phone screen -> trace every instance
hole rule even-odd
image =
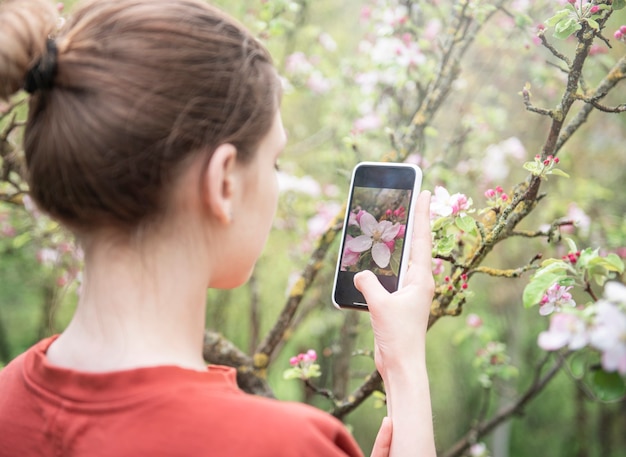
[[[335,304],[344,307],[366,308],[364,296],[354,287],[353,278],[358,271],[370,270],[377,276],[383,286],[390,292],[396,291],[399,285],[404,257],[409,255],[405,248],[407,235],[411,232],[412,210],[416,192],[421,180],[421,175],[417,167],[404,165],[372,164],[360,164],[354,172],[343,233],[342,245],[338,263],[333,297]]]

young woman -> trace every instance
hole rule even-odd
[[[0,456],[352,456],[361,454],[352,438],[337,420],[312,407],[251,396],[238,391],[231,368],[206,365],[202,358],[206,287],[229,288],[246,282],[270,231],[278,195],[274,165],[286,142],[279,111],[280,83],[267,51],[234,19],[198,0],[92,0],[83,4],[57,33],[55,8],[45,0],[6,0],[0,3],[0,97],[5,98],[23,88],[32,94],[24,140],[30,193],[40,208],[74,231],[85,252],[84,284],[75,316],[62,334],[43,340],[0,371]],[[387,386],[389,418],[383,422],[373,454],[380,456],[435,456],[428,381],[425,366],[425,335],[433,289],[428,215],[429,195],[426,191],[419,198],[413,253],[406,287],[390,296],[369,271],[354,278],[369,304],[376,342],[376,364]]]

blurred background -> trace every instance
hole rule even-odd
[[[213,1],[249,26],[269,46],[286,85],[281,109],[290,144],[280,161],[281,198],[273,232],[250,282],[237,290],[209,290],[207,301],[207,327],[221,333],[249,354],[271,327],[286,300],[294,278],[304,267],[318,239],[347,198],[350,170],[360,160],[379,160],[395,147],[391,135],[410,124],[413,102],[437,71],[438,44],[450,31],[449,1],[413,2],[353,0],[248,1]],[[528,82],[536,105],[553,109],[561,98],[565,77],[553,56],[536,41],[537,28],[559,8],[559,1],[507,1],[504,8],[490,17],[463,56],[458,77],[425,136],[409,157],[424,169],[424,189],[440,185],[471,197],[476,208],[485,207],[484,191],[499,185],[507,192],[527,176],[521,165],[540,153],[549,125],[545,117],[526,111],[520,93]],[[534,309],[523,309],[522,292],[529,274],[516,279],[473,277],[463,315],[440,319],[428,333],[428,361],[438,450],[445,451],[470,429],[484,410],[492,413],[512,402],[531,382],[544,353],[537,345],[537,335],[547,328],[547,320]],[[0,363],[6,364],[40,338],[63,330],[78,299],[80,255],[74,247],[58,242],[67,238],[53,223],[15,205],[0,203]],[[561,219],[571,219],[576,225],[562,229],[562,235],[573,238],[580,247],[594,247],[626,257],[626,115],[594,112],[563,148],[559,158],[570,179],[551,177],[541,188],[547,195],[521,228],[534,231]],[[615,457],[626,455],[626,403],[624,399],[608,402],[593,401],[569,368],[562,371],[524,410],[484,440],[492,456],[592,456]],[[367,314],[333,309],[330,296],[338,246],[335,242],[301,305],[295,325],[270,368],[268,381],[279,399],[311,402],[322,409],[331,409],[329,400],[314,395],[297,381],[282,379],[291,356],[312,348],[317,351],[323,375],[313,382],[341,393],[349,392],[375,368],[371,357],[372,341]],[[503,341],[519,375],[484,388],[474,361],[479,342],[462,336],[466,331],[468,314],[477,314],[496,340]],[[537,254],[559,257],[568,251],[562,242],[514,237],[496,248],[484,262],[487,267],[518,268]],[[626,49],[626,44],[612,39],[613,31],[626,22],[624,9],[611,18],[605,31],[612,48],[599,41],[585,68],[585,80],[593,88]],[[380,396],[373,396],[347,418],[347,423],[366,453],[370,450],[385,410]],[[562,52],[572,54],[575,44],[546,35]],[[607,105],[625,103],[623,85],[606,100]],[[415,21],[415,26],[397,35],[403,16]],[[339,355],[353,352],[347,367]],[[496,2],[475,2],[478,8]],[[75,2],[65,1],[66,12]]]

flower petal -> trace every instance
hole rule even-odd
[[[391,253],[389,249],[386,244],[382,243],[375,243],[372,248],[372,257],[375,263],[381,268],[386,268],[389,264],[391,256]]]
[[[366,251],[372,247],[372,237],[365,235],[361,235],[359,236],[347,241],[345,245],[345,248],[353,252],[360,253]]]
[[[377,220],[369,213],[364,211],[359,220],[361,230],[365,235],[369,235],[371,237],[374,232],[378,226]]]
[[[388,242],[394,240],[398,234],[402,226],[398,223],[393,224],[388,221],[384,221],[380,223],[388,222],[381,228],[383,228],[381,237],[382,241]]]

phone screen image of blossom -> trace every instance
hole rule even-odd
[[[399,168],[367,167],[363,170],[357,170],[349,204],[349,211],[345,222],[343,247],[338,266],[337,281],[335,288],[335,302],[344,306],[363,306],[366,300],[353,284],[353,277],[359,271],[370,270],[377,276],[383,286],[390,292],[397,290],[413,190],[415,181],[415,173],[413,169]]]

